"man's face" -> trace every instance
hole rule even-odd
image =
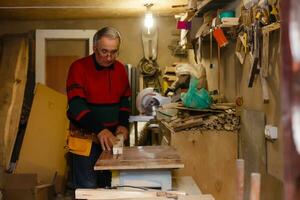
[[[102,37],[101,39],[97,41],[97,42],[93,47],[94,52],[95,54],[96,60],[98,64],[104,67],[108,67],[112,65],[114,62],[117,56],[119,48],[119,39],[114,39],[107,37]]]

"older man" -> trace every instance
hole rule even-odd
[[[69,70],[67,81],[68,110],[67,115],[71,123],[71,129],[73,136],[83,138],[93,138],[93,142],[88,155],[79,155],[75,153],[70,153],[70,160],[71,174],[70,172],[71,187],[76,188],[91,188],[111,186],[111,171],[94,171],[93,168],[100,154],[103,150],[111,150],[113,144],[116,138],[116,134],[123,134],[126,140],[128,136],[129,100],[131,92],[126,71],[124,65],[116,59],[121,41],[120,33],[115,29],[111,27],[106,27],[101,29],[94,35],[93,42],[93,54],[78,60],[73,63]]]

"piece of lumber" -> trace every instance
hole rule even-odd
[[[277,22],[270,24],[266,26],[262,27],[262,31],[263,33],[266,32],[270,32],[280,29],[281,25],[280,26],[280,22]]]
[[[184,110],[192,111],[205,112],[220,113],[224,111],[220,110],[212,109],[206,109],[192,108],[188,107],[178,106],[179,107],[175,107],[177,108],[175,109]]]
[[[268,77],[269,69],[269,33],[271,33],[267,31],[262,34],[263,36],[263,42],[262,40],[263,45],[261,61],[262,65],[261,63],[261,68],[263,77]]]
[[[250,196],[250,200],[259,200],[260,198],[260,182],[261,177],[260,173],[251,173],[251,183]]]
[[[176,198],[181,195],[186,195],[186,193],[185,192],[175,191],[170,191],[166,192],[160,191],[153,191],[133,190],[129,190],[109,189],[76,189],[75,191],[75,195],[76,199],[118,199],[139,198],[144,198],[159,197]]]
[[[177,131],[175,132],[179,131],[189,128],[193,128],[193,127],[201,125],[203,123],[203,119],[201,118],[197,119],[192,119],[185,121],[187,122],[180,123],[175,126],[173,126],[174,131]]]
[[[173,199],[184,200],[214,200],[213,196],[208,194],[204,195],[198,194],[200,195],[188,195],[184,192],[176,191],[170,191],[166,192],[156,191],[129,190],[106,189],[76,189],[75,192],[75,198],[77,199],[100,200],[118,199],[135,200],[167,200]]]
[[[179,168],[183,168],[184,166],[178,154],[176,149],[174,147],[166,146],[136,146],[132,147],[123,147],[123,154],[119,155],[114,155],[108,151],[104,151],[100,156],[94,167],[94,170],[116,170],[139,169],[166,169]]]
[[[244,173],[245,163],[243,159],[237,159],[236,163],[237,175],[237,195],[236,200],[243,200],[244,198]]]
[[[116,136],[117,140],[116,144],[113,145],[113,155],[123,154],[124,138],[123,134],[120,134]]]
[[[0,166],[2,166],[8,170],[19,126],[19,123],[21,116],[25,88],[27,80],[27,73],[29,56],[28,55],[28,39],[23,35],[14,35],[10,36],[2,37],[2,47],[0,69],[0,92],[0,160]]]
[[[281,23],[277,22],[266,26],[262,27],[263,44],[262,57],[261,64],[263,77],[268,77],[269,73],[269,42],[270,32],[280,29],[280,24]]]
[[[261,84],[262,90],[263,102],[264,104],[268,104],[270,99],[269,95],[268,84],[266,79],[263,75],[263,74],[260,73]]]

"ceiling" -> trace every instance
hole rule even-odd
[[[28,20],[32,19],[37,20],[44,19],[95,19],[104,18],[127,17],[131,17],[142,16],[146,10],[145,3],[152,3],[154,4],[151,9],[156,16],[170,16],[185,11],[186,6],[188,0],[138,0],[0,0],[0,19],[4,19],[9,20],[9,19]]]

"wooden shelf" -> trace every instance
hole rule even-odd
[[[197,6],[197,10],[196,15],[199,16],[203,15],[206,12],[213,9],[218,9],[223,8],[227,5],[233,2],[235,0],[204,0]]]
[[[204,0],[198,5],[197,6],[197,10],[188,10],[185,15],[184,20],[185,21],[190,21],[196,16],[201,16],[206,12],[213,9],[218,9],[222,8],[230,3],[234,1],[235,0]]]

